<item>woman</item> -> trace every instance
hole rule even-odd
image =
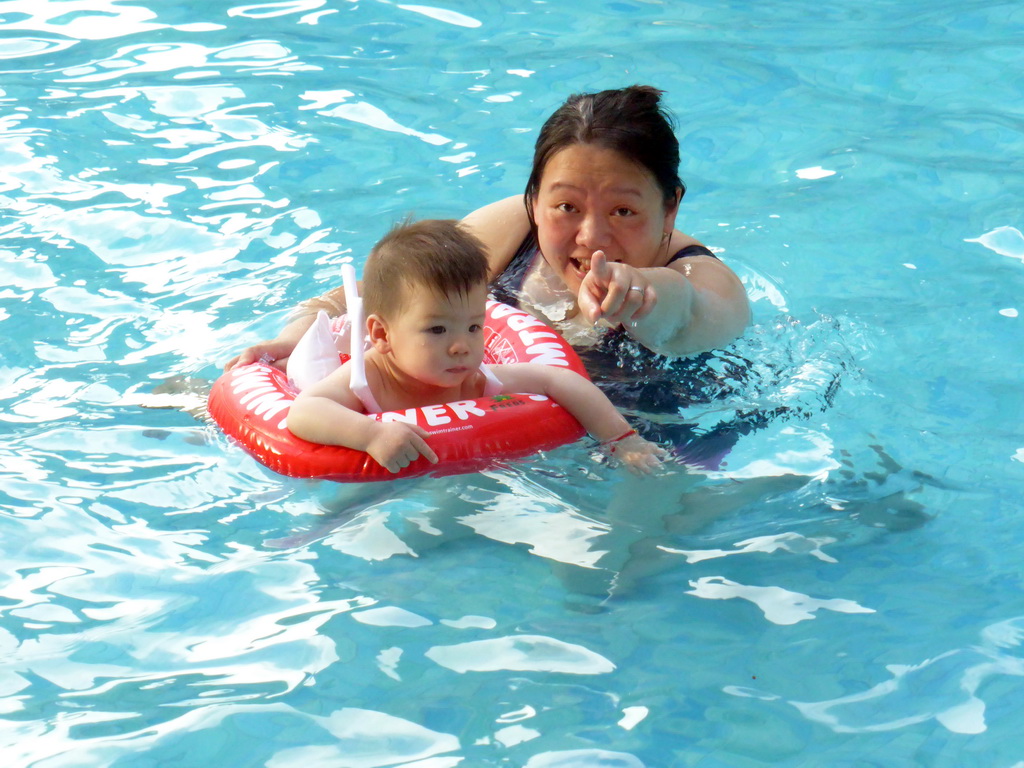
[[[679,149],[670,118],[660,104],[661,91],[644,85],[626,88],[572,96],[550,117],[541,130],[525,195],[495,202],[468,215],[463,222],[487,246],[494,290],[497,298],[521,305],[557,326],[573,344],[583,348],[615,345],[627,338],[660,355],[683,358],[725,345],[740,336],[750,319],[746,294],[737,276],[700,243],[675,229],[675,220],[685,188],[678,175]],[[230,362],[228,367],[265,358],[282,366],[320,307],[337,314],[344,310],[343,291],[339,288],[307,303],[276,339],[255,345]]]
[[[518,297],[532,310],[563,326],[564,333],[574,340],[595,334],[586,332],[598,325],[619,327],[646,348],[671,357],[687,356],[725,345],[740,335],[750,319],[745,291],[735,274],[700,243],[675,229],[675,220],[685,188],[678,175],[679,147],[668,117],[660,106],[660,90],[635,85],[625,89],[573,96],[543,125],[536,144],[533,167],[524,197],[503,200],[473,212],[464,220],[489,249],[495,292],[507,301]]]

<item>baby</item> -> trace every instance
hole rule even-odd
[[[365,381],[350,360],[327,377],[301,391],[291,407],[286,424],[296,436],[312,442],[344,446],[365,452],[394,474],[422,456],[434,464],[439,460],[427,442],[428,434],[423,428],[402,422],[378,422],[364,414],[400,410],[503,393],[528,393],[548,396],[571,413],[593,437],[608,446],[634,472],[650,472],[660,465],[663,452],[658,446],[640,437],[602,392],[586,378],[570,370],[532,363],[483,365],[488,266],[482,244],[454,220],[426,220],[398,225],[376,245],[365,264],[363,290],[367,333],[372,346],[364,355]]]

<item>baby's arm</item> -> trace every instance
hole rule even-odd
[[[366,452],[390,472],[396,473],[422,456],[432,463],[437,463],[438,457],[426,442],[427,432],[420,427],[400,422],[381,423],[361,412],[361,404],[349,387],[350,375],[349,364],[345,364],[321,381],[303,390],[292,404],[287,419],[288,429],[299,438],[313,442],[330,445],[338,445]]]
[[[649,472],[661,465],[662,449],[639,436],[600,389],[586,378],[570,370],[546,365],[524,363],[492,366],[491,371],[501,380],[505,392],[526,392],[548,396],[572,414],[591,436],[610,447],[616,456],[633,471]]]

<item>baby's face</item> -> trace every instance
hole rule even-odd
[[[389,324],[389,338],[393,360],[405,373],[426,384],[445,388],[461,385],[465,379],[479,369],[484,356],[484,325],[487,287],[482,283],[465,294],[440,295],[426,288],[403,287],[407,292],[401,311]]]

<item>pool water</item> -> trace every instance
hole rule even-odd
[[[1024,9],[1016,3],[873,0],[857,3],[586,2],[400,4],[377,0],[294,0],[236,5],[89,0],[0,1],[0,421],[0,753],[10,768],[232,766],[627,768],[667,766],[1024,766],[1024,522],[1024,437],[1022,413],[1024,274]],[[275,333],[294,304],[337,283],[342,262],[361,264],[370,245],[403,215],[454,217],[523,188],[538,125],[569,93],[639,82],[661,86],[678,118],[687,193],[679,223],[737,269],[754,299],[755,321],[746,336],[708,364],[750,359],[749,378],[716,401],[678,415],[707,429],[747,411],[783,414],[739,439],[720,468],[639,481],[605,463],[587,442],[483,474],[386,485],[342,486],[273,475],[193,413],[208,383],[239,348]]]

